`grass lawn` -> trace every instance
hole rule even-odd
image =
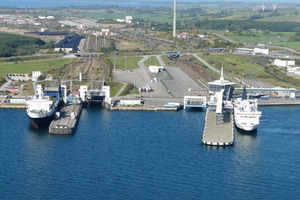
[[[284,42],[286,43],[282,44],[284,46],[294,48],[300,50],[300,42]]]
[[[110,96],[113,97],[117,94],[118,91],[122,88],[123,84],[119,82],[105,82],[108,83],[106,84],[110,86]]]
[[[69,64],[75,61],[76,59],[77,58],[74,58],[70,59],[65,59],[41,60],[21,62],[16,62],[0,63],[0,76],[1,76],[5,77],[7,73],[18,73],[31,74],[33,70],[34,71],[39,70],[37,71],[45,72],[51,69],[56,69]]]
[[[268,44],[272,43],[274,45],[281,45],[287,47],[295,48],[300,50],[300,42],[287,42],[291,36],[292,36],[296,33],[292,32],[270,32],[270,34],[269,35],[265,35],[262,33],[254,33],[258,36],[257,37],[243,36],[239,36],[232,32],[228,33],[222,30],[223,31],[218,30],[214,30],[210,32],[212,32],[220,34],[240,42],[241,43],[251,44],[260,43]]]
[[[245,36],[238,36],[233,34],[235,33],[229,33],[228,36],[234,39],[239,41],[241,43],[253,44],[256,43],[273,43],[277,44],[278,43],[280,44],[288,40],[291,36],[295,34],[296,33],[286,32],[282,32],[280,33],[276,32],[272,32],[268,35],[264,35],[263,33],[254,33],[258,36],[257,37]]]
[[[91,13],[87,12],[89,13],[82,13],[81,15],[85,17],[97,18],[112,19],[125,19],[126,16],[132,16],[134,20],[138,19],[149,20],[159,22],[163,22],[161,23],[168,22],[172,22],[172,14],[151,14],[133,13],[103,13],[105,12],[99,13]]]
[[[120,69],[124,70],[129,69],[134,69],[139,68],[138,63],[142,58],[143,57],[129,57],[123,56],[125,57],[116,57],[115,59],[116,65],[116,69]],[[110,57],[111,58],[107,58],[112,62],[110,63],[114,64],[114,58]]]
[[[291,14],[285,14],[287,15],[272,17],[268,17],[257,20],[258,21],[263,21],[278,22],[284,22],[282,21],[289,22],[298,22],[299,24],[300,20],[300,15],[298,14],[299,15]]]
[[[214,66],[218,69],[220,70],[223,63],[224,69],[224,73],[232,77],[243,78],[249,79],[252,80],[256,80],[265,82],[270,83],[277,86],[290,88],[291,87],[295,87],[295,85],[292,85],[288,83],[278,80],[271,75],[265,72],[263,67],[257,64],[252,58],[234,55],[230,55],[226,54],[227,55],[210,55],[206,57],[206,60],[210,63],[215,63]]]
[[[152,56],[144,62],[145,66],[147,66],[147,67],[151,65],[151,66],[155,65],[153,66],[160,66],[160,64],[155,56]]]
[[[215,67],[219,69],[220,71],[221,67],[222,63],[223,63],[225,73],[233,77],[243,78],[243,77],[252,79],[256,79],[260,78],[264,79],[266,78],[270,78],[271,76],[266,73],[265,74],[264,68],[257,64],[253,62],[250,58],[239,56],[225,54],[227,55],[221,54],[223,55],[210,55],[206,56],[206,60],[210,63],[215,63]]]

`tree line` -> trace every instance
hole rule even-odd
[[[245,20],[241,21],[235,20],[211,20],[205,19],[203,20],[198,20],[193,22],[194,26],[205,29],[210,30],[228,30],[232,31],[247,30],[254,29],[267,30],[275,32],[300,32],[300,23],[294,22],[261,22],[250,20]]]
[[[0,57],[4,57],[19,56],[29,55],[33,54],[38,50],[42,48],[45,48],[46,42],[38,38],[31,37],[18,35],[6,33],[0,33]]]

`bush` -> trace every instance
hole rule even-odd
[[[45,80],[46,76],[42,74],[37,78],[38,81]]]

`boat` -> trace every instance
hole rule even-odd
[[[32,124],[36,127],[39,127],[48,126],[51,122],[58,107],[59,101],[54,98],[49,96],[45,96],[42,90],[40,85],[38,85],[37,93],[33,97],[33,98],[26,101],[27,111],[27,115],[31,120]]]
[[[242,98],[237,98],[234,102],[234,119],[236,127],[240,129],[248,132],[256,130],[260,122],[260,118],[262,114],[262,112],[257,110],[257,99],[250,99],[247,95],[245,90],[244,88]]]

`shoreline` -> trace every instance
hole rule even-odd
[[[132,106],[116,106],[114,107],[110,105],[107,104],[102,107],[104,107],[108,110],[113,111],[177,111],[183,109],[182,105],[178,107],[171,107],[157,106],[153,107],[145,106],[136,106],[138,107]],[[261,107],[281,106],[300,106],[300,100],[294,100],[276,99],[273,99],[269,100],[262,100],[258,101],[258,106]],[[7,104],[2,104],[0,105],[0,109],[26,109],[26,105],[24,104],[12,104],[12,105],[5,103]]]
[[[26,105],[24,104],[25,105],[21,104],[19,105],[15,105],[3,104],[5,105],[0,105],[0,109],[26,109]]]

